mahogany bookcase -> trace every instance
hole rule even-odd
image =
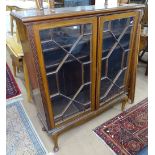
[[[107,5],[97,9],[95,6],[90,6],[63,8],[36,10],[31,10],[15,12],[12,12],[11,15],[16,21],[20,39],[24,53],[24,60],[27,66],[32,90],[32,95],[38,110],[38,116],[44,126],[44,128],[54,141],[54,151],[58,151],[58,136],[63,132],[71,128],[81,124],[93,118],[119,102],[122,103],[122,110],[125,104],[129,99],[133,103],[135,93],[136,71],[140,31],[140,22],[142,14],[143,5],[134,4],[118,5],[110,6]]]

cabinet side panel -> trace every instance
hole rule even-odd
[[[132,62],[130,63],[135,65],[131,65],[130,72],[130,74],[128,82],[128,90],[129,88],[128,93],[129,91],[128,96],[132,103],[134,102],[135,95],[136,79],[136,75],[138,60],[138,56],[140,41],[141,23],[140,25],[140,23],[142,16],[142,11],[139,11],[138,20],[136,26],[136,30],[137,34],[136,32],[135,35],[133,42],[134,40],[133,50],[131,58]]]
[[[19,33],[19,37],[22,45],[22,47],[24,54],[24,58],[23,58],[26,64],[28,71],[28,75],[30,80],[31,88],[31,92],[37,108],[37,110],[42,122],[46,128],[49,128],[48,124],[47,113],[46,108],[43,103],[44,103],[44,99],[41,97],[41,93],[39,87],[38,78],[39,78],[36,67],[35,66],[35,58],[33,53],[34,47],[35,46],[32,40],[33,40],[32,32],[30,32],[29,32],[30,27],[29,25],[28,30],[24,24],[23,26],[23,23],[17,20],[16,19],[17,28]],[[29,34],[31,33],[31,35]]]
[[[46,96],[43,85],[43,79],[41,75],[40,69],[40,65],[38,59],[37,50],[36,52],[36,48],[37,44],[36,46],[35,42],[33,28],[31,25],[27,25],[28,37],[30,42],[31,48],[33,54],[34,62],[36,70],[37,80],[38,78],[38,83],[40,91],[43,104],[45,112],[46,120],[48,128],[48,130],[49,130],[54,127],[54,122],[52,118],[52,115],[51,117],[50,118],[49,110],[47,104]],[[51,115],[53,114],[52,113],[50,109],[50,111]]]
[[[37,78],[35,72],[36,74],[33,61],[33,57],[30,47],[27,36],[26,28],[25,27],[19,20],[16,20],[16,22],[19,34],[20,41],[22,45],[22,49],[24,53],[24,60],[26,61],[26,65],[28,69],[28,72],[29,76],[32,89],[32,90],[37,88],[38,86],[36,79]]]

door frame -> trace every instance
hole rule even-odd
[[[102,49],[102,38],[104,37],[103,34],[104,22],[113,20],[126,18],[133,17],[134,19],[133,27],[131,33],[129,47],[130,50],[128,58],[128,65],[127,71],[126,71],[124,80],[125,90],[129,91],[133,91],[132,90],[128,90],[129,80],[129,72],[131,69],[131,63],[133,63],[133,65],[137,65],[137,62],[131,60],[132,55],[138,56],[137,55],[137,51],[134,50],[134,42],[136,35],[136,33],[138,22],[140,12],[138,11],[134,11],[132,12],[128,12],[115,14],[104,16],[100,16],[98,20],[98,38],[99,38],[98,42],[97,59],[98,59],[97,64],[97,71],[96,93],[96,108],[97,110],[100,106],[104,106],[104,104],[102,105],[100,105],[100,92],[101,74],[101,67]],[[114,98],[118,96],[120,95],[116,95]],[[132,74],[131,76],[133,76]],[[134,80],[133,82],[135,82]]]

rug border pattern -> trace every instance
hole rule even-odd
[[[12,80],[14,84],[18,90],[18,94],[15,96],[11,96],[7,98],[7,97],[6,95],[6,100],[9,101],[12,99],[17,99],[18,96],[19,98],[22,94],[21,95],[21,90],[19,88],[19,86],[18,86],[16,81],[14,77],[8,64],[6,62],[6,73],[8,68],[8,72],[11,73],[8,75],[10,75]],[[6,89],[6,91],[7,91],[7,90]]]
[[[122,119],[125,114],[127,116],[131,113],[129,112],[134,112],[138,106],[140,109],[140,107],[145,106],[148,104],[148,98],[146,98],[140,102],[139,103],[135,105],[123,112],[117,115],[111,119],[107,121],[106,122],[101,124],[97,127],[94,129],[93,130],[94,132],[97,136],[98,137],[103,141],[104,141],[107,146],[109,146],[110,150],[114,151],[112,152],[114,153],[118,153],[116,154],[124,153],[120,155],[125,155],[126,153],[130,154],[124,147],[124,149],[122,152],[121,146],[117,145],[115,141],[114,143],[110,138],[108,141],[108,135],[104,134],[102,135],[98,135],[95,131],[101,127],[101,126],[105,126],[111,123],[113,123],[119,119]],[[142,140],[138,137],[137,135],[137,140],[138,138],[141,142]],[[117,149],[114,148],[118,147],[117,148]]]
[[[23,106],[21,101],[16,101],[16,102],[8,104],[7,105],[8,109],[9,108],[13,106],[16,106],[20,116],[25,128],[27,129],[26,131],[32,141],[32,142],[34,146],[37,151],[37,154],[40,155],[40,154],[42,155],[46,154],[45,155],[47,154],[47,151],[44,145],[41,141],[41,140],[38,135],[30,119],[29,118],[27,113],[26,112],[24,107]]]

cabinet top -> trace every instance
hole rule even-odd
[[[11,15],[12,16],[15,18],[20,20],[24,23],[40,21],[52,19],[61,18],[73,17],[89,15],[105,13],[115,12],[128,10],[132,10],[144,8],[144,5],[138,4],[122,4],[114,3],[112,4],[104,5],[100,6],[94,5],[87,6],[69,7],[61,8],[45,9],[41,10],[37,9],[26,10],[22,11],[12,12]]]

